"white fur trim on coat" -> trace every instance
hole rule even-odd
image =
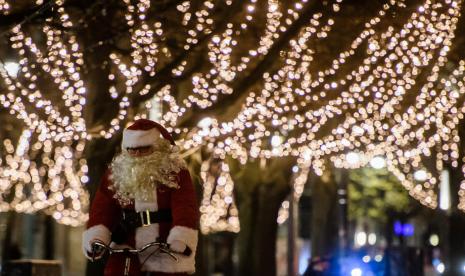
[[[134,249],[134,248],[126,244],[116,244],[115,242],[111,242],[110,244],[110,248],[115,249],[126,249],[126,248],[130,249]]]
[[[125,149],[129,147],[131,148],[138,147],[149,146],[155,144],[156,141],[161,138],[161,134],[160,133],[156,128],[151,128],[153,129],[145,130],[136,130],[124,129],[123,133],[122,144],[122,148]]]
[[[164,253],[158,253],[152,255],[146,262],[143,266],[141,270],[144,271],[148,271],[170,273],[186,273],[191,274],[195,273],[195,253],[191,254],[191,256],[185,256],[181,254],[175,254],[178,259],[178,261],[173,260],[170,256]],[[141,257],[138,259],[142,262],[146,259]]]
[[[147,244],[155,241],[159,236],[159,223],[155,223],[145,226],[139,227],[136,229],[135,238],[136,248],[140,249]],[[151,269],[147,266],[149,262],[155,258],[158,258],[158,256],[151,258],[147,262],[146,260],[157,248],[150,248],[147,250],[138,254],[141,264],[144,263],[141,270],[150,271],[160,271],[158,267],[155,269]]]
[[[166,242],[170,243],[175,240],[181,241],[189,246],[193,253],[189,256],[185,256],[181,254],[175,254],[179,261],[176,261],[166,254],[160,253],[152,255],[145,263],[142,268],[142,271],[155,271],[169,273],[187,273],[191,274],[195,273],[195,256],[198,239],[198,232],[197,230],[182,226],[174,226],[171,230]],[[148,255],[154,251],[148,250],[147,254],[141,255],[139,256],[142,263]]]
[[[156,240],[159,236],[159,225],[158,223],[154,223],[146,226],[137,227],[135,235],[135,240],[136,248],[140,248],[149,243],[156,241]]]
[[[102,242],[107,245],[110,244],[111,238],[111,233],[109,229],[105,226],[101,224],[90,227],[87,230],[83,232],[82,241],[82,247],[84,254],[87,258],[91,259],[91,258],[88,254],[92,252],[92,242],[98,240]]]
[[[159,236],[159,223],[154,223],[149,225],[136,228],[135,240],[136,242],[136,248],[140,248],[149,243],[155,241]],[[150,211],[158,211],[157,197],[157,193],[155,189],[153,193],[153,198],[151,201],[147,201],[135,200],[135,209],[137,212]]]
[[[171,243],[172,241],[177,240],[182,242],[185,244],[194,252],[197,246],[198,238],[198,230],[182,226],[174,226],[170,231],[170,232],[167,238],[167,243]]]

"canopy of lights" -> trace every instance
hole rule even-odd
[[[25,127],[18,141],[4,139],[0,162],[0,211],[34,212],[43,209],[59,222],[77,226],[87,220],[88,197],[83,186],[88,180],[86,159],[82,152],[91,139],[110,139],[136,117],[155,117],[177,136],[186,153],[203,148],[213,156],[202,165],[201,174],[205,186],[201,209],[203,232],[240,230],[237,212],[232,195],[233,184],[225,158],[231,156],[244,164],[250,159],[264,159],[295,155],[297,162],[293,170],[294,196],[299,199],[310,170],[321,175],[329,159],[338,168],[357,168],[382,159],[387,169],[397,176],[412,197],[430,208],[437,208],[437,192],[445,162],[457,167],[460,162],[458,125],[465,111],[464,102],[465,60],[450,62],[448,55],[452,47],[462,10],[462,0],[428,0],[420,1],[386,0],[355,29],[347,45],[341,45],[326,67],[319,63],[321,46],[336,42],[334,34],[349,18],[340,16],[351,0],[307,1],[280,1],[274,0],[180,1],[169,11],[171,24],[153,17],[154,4],[147,0],[119,0],[127,31],[122,36],[128,37],[130,52],[113,51],[108,56],[109,74],[102,76],[112,82],[107,91],[120,111],[104,127],[92,132],[83,114],[86,104],[88,84],[84,73],[86,48],[72,30],[84,23],[68,12],[66,0],[31,1],[38,8],[50,11],[40,26],[42,41],[24,27],[31,23],[26,20],[12,26],[3,35],[9,39],[8,45],[18,58],[15,64],[3,57],[0,66],[0,104]],[[15,0],[0,0],[0,13],[7,15],[15,11]],[[174,81],[163,83],[159,77],[169,60],[171,65],[168,75]],[[465,210],[465,182],[460,191],[460,209]],[[183,40],[174,47],[167,42],[174,33]],[[228,109],[224,104],[239,107],[227,116],[217,111]],[[44,74],[54,87],[53,93],[43,87]],[[179,94],[176,83],[190,89]],[[280,212],[279,223],[285,220],[285,212]],[[254,80],[250,76],[254,70],[260,72]],[[201,66],[195,63],[200,54]],[[158,112],[145,112],[156,107]],[[115,42],[101,41],[101,45]],[[283,202],[284,210],[290,202]],[[228,11],[235,14],[227,18]],[[137,99],[145,103],[139,106]]]

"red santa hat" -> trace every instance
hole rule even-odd
[[[123,131],[122,147],[123,149],[140,147],[149,146],[155,144],[158,139],[160,139],[160,135],[165,139],[169,141],[172,145],[176,145],[175,144],[174,140],[169,132],[161,125],[153,121],[146,119],[137,120]]]

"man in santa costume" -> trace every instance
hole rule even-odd
[[[195,255],[198,238],[198,209],[193,185],[188,171],[184,162],[178,153],[172,137],[165,128],[159,124],[149,120],[140,119],[123,131],[122,152],[114,158],[108,171],[104,176],[91,206],[87,228],[83,235],[83,251],[88,258],[92,258],[92,243],[97,240],[115,248],[140,248],[149,243],[155,241],[166,242],[171,250],[176,252],[177,261],[153,247],[136,256],[131,258],[129,263],[127,257],[122,254],[114,254],[109,257],[105,269],[105,275],[122,275],[122,271],[127,268],[129,264],[130,275],[152,275],[156,276],[167,275],[173,276],[195,273]]]

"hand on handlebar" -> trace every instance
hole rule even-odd
[[[178,258],[174,255],[175,251],[172,250],[168,244],[159,242],[152,242],[145,245],[142,248],[138,249],[125,248],[119,249],[112,248],[104,243],[98,240],[92,242],[91,246],[92,248],[92,261],[99,259],[108,251],[109,254],[119,253],[130,254],[139,254],[152,247],[156,247],[157,251],[164,253],[170,256],[173,260],[178,261]]]
[[[107,249],[107,245],[105,245],[102,241],[98,240],[96,240],[92,242],[91,247],[91,253],[90,255],[92,259],[92,261],[94,261],[102,258],[105,253]]]
[[[186,249],[186,244],[182,242],[177,240],[173,240],[169,245],[169,248],[175,252],[179,253],[183,253]]]

